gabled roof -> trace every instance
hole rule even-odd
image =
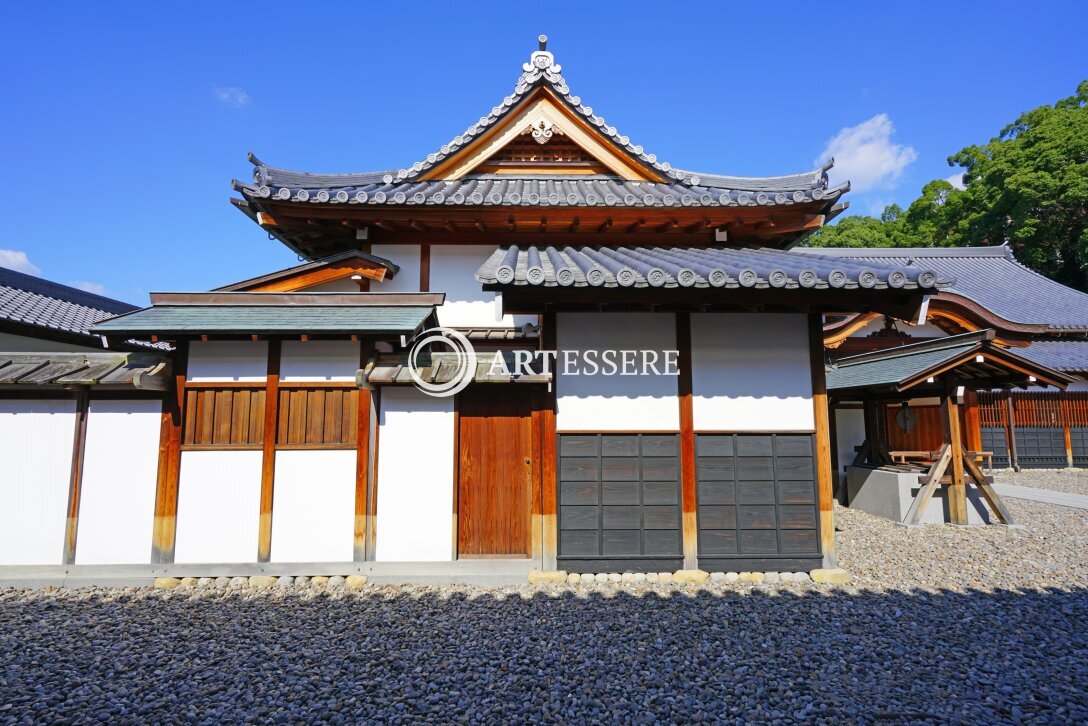
[[[0,268],[0,327],[7,327],[26,335],[50,338],[61,338],[82,344],[100,346],[98,338],[90,333],[90,328],[99,321],[138,309],[133,305],[5,268]]]
[[[953,281],[926,269],[896,265],[864,265],[837,258],[768,249],[729,248],[595,247],[509,247],[496,249],[476,273],[476,279],[485,285],[500,286],[575,287],[639,287],[760,288],[846,288],[921,290],[947,286]]]
[[[793,175],[752,178],[700,173],[675,168],[626,136],[571,91],[552,53],[546,50],[546,36],[540,36],[540,48],[532,54],[510,95],[446,144],[402,169],[351,174],[312,174],[271,167],[250,154],[254,168],[252,184],[235,182],[234,186],[248,198],[326,204],[484,206],[498,205],[659,207],[664,206],[777,206],[826,201],[827,210],[849,187],[848,183],[829,189],[826,172],[833,162],[811,171]],[[641,181],[610,175],[599,178],[545,176],[509,179],[488,175],[466,176],[451,180],[442,177],[442,167],[523,109],[526,102],[543,90],[568,112],[595,132],[593,136],[646,173]]]
[[[310,285],[346,277],[356,270],[368,277],[380,281],[386,278],[393,278],[400,268],[391,260],[357,250],[349,250],[341,253],[221,287],[215,291],[242,291],[289,292],[297,289],[291,283],[307,281],[304,285]]]
[[[833,393],[864,392],[869,393],[902,392],[925,383],[931,378],[953,372],[958,383],[964,385],[1014,385],[1025,386],[1034,383],[1054,385],[1064,389],[1072,380],[1069,376],[992,345],[995,333],[991,330],[985,330],[841,358],[827,368],[827,389]]]
[[[962,298],[978,305],[1004,321],[1020,325],[1036,326],[1057,332],[1088,332],[1088,295],[1051,280],[1017,262],[1010,248],[1004,246],[955,248],[795,248],[794,252],[831,257],[863,264],[892,264],[932,270],[955,279],[955,283],[941,292],[940,298]]]

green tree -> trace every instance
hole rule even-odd
[[[1022,263],[1064,284],[1088,291],[1088,81],[1083,81],[1074,96],[1025,113],[984,146],[970,146],[949,157],[949,165],[964,168],[965,189],[958,189],[945,181],[931,181],[906,211],[890,206],[879,220],[871,217],[848,217],[811,235],[805,242],[809,246],[866,247],[1010,245]]]

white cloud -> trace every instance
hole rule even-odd
[[[106,295],[107,289],[103,284],[87,281],[74,281],[72,286],[84,291],[98,295]]]
[[[821,163],[830,157],[834,157],[835,164],[830,173],[836,183],[849,180],[855,192],[864,192],[876,189],[890,189],[894,187],[905,169],[917,159],[917,153],[913,147],[894,143],[891,138],[894,132],[893,123],[887,114],[879,114],[855,126],[844,128],[829,141],[816,163]]]
[[[957,189],[965,189],[966,187],[964,181],[964,173],[956,173],[946,178],[945,180]]]
[[[0,249],[0,266],[31,275],[39,275],[41,270],[29,260],[26,252],[22,251],[6,249]]]
[[[250,97],[248,93],[240,87],[232,86],[225,87],[215,87],[214,94],[217,100],[224,106],[237,109],[242,108],[248,105],[250,101]]]

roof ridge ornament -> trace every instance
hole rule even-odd
[[[530,74],[548,69],[554,74],[559,74],[562,69],[560,65],[555,62],[553,54],[546,50],[548,38],[545,34],[538,35],[538,50],[532,53],[529,62],[523,64],[523,69],[525,73]]]

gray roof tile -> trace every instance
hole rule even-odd
[[[5,268],[0,268],[0,319],[43,329],[90,337],[90,328],[99,321],[138,309],[132,305]]]
[[[476,272],[476,280],[489,285],[546,286],[777,288],[876,288],[929,289],[946,286],[952,281],[927,269],[894,265],[861,264],[839,258],[805,255],[769,249],[682,247],[526,247],[509,246],[497,248]]]
[[[1088,372],[1088,340],[1038,340],[1032,342],[1027,348],[1015,348],[1015,353],[1026,359],[1059,371],[1082,373]]]
[[[813,254],[866,264],[890,264],[930,269],[957,280],[945,292],[962,296],[980,305],[999,317],[1013,323],[1029,325],[1044,325],[1055,330],[1088,331],[1088,295],[1051,280],[1018,263],[1008,246],[957,248],[884,248],[880,249],[836,248],[796,248],[793,252]]]

